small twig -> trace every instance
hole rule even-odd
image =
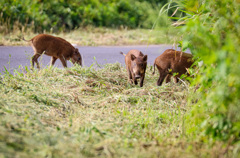
[[[178,77],[179,80],[187,87],[188,87],[186,83],[181,79]]]
[[[179,8],[180,7],[177,7],[173,14],[170,16],[173,17],[174,16]]]

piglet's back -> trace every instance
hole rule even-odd
[[[144,56],[144,55],[141,51],[134,49],[130,50],[127,54],[127,56],[130,56],[132,54],[135,56]]]
[[[177,51],[173,49],[167,49],[163,54],[159,56],[161,60],[176,60],[178,61],[191,59],[193,57],[192,54],[184,53],[186,52]]]
[[[50,35],[44,34],[40,34],[31,39],[31,44],[37,52],[41,54],[42,53],[45,51],[45,54],[48,55],[52,55],[56,53],[58,53],[64,50],[74,50],[74,48],[70,43],[63,39],[59,37],[55,37]]]

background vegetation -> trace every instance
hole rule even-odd
[[[47,33],[62,37],[75,44],[82,45],[88,45],[92,46],[99,45],[109,45],[156,44],[160,44],[173,43],[177,31],[171,28],[171,20],[167,19],[167,11],[159,17],[159,9],[168,1],[151,0],[147,1],[141,0],[72,0],[54,0],[50,1],[44,0],[0,0],[0,39],[1,37],[0,45],[26,45],[26,42],[19,40],[18,36],[23,36],[27,39],[30,39],[40,33]],[[170,16],[174,10],[170,9],[168,13]]]
[[[81,27],[89,26],[118,28],[122,27],[135,28],[151,28],[155,22],[157,18],[159,9],[167,1],[148,0],[150,1],[136,0],[68,0],[54,0],[50,1],[46,0],[2,0],[0,7],[1,22],[6,24],[9,28],[13,28],[14,25],[19,24],[19,27],[27,25],[34,26],[34,31],[53,31],[70,30]],[[157,26],[166,26],[168,21],[166,17],[162,17],[160,21],[157,22]]]
[[[203,61],[203,65],[200,69],[198,75],[192,80],[192,86],[198,86],[194,96],[190,96],[190,104],[195,103],[191,114],[188,119],[189,126],[188,130],[189,134],[200,135],[201,141],[214,142],[218,140],[224,141],[227,144],[235,144],[235,152],[239,152],[240,148],[240,116],[238,112],[240,109],[240,60],[240,35],[240,2],[238,1],[227,0],[205,1],[204,0],[198,1],[191,0],[193,1],[178,1],[176,7],[188,14],[183,18],[179,19],[178,23],[182,23],[187,24],[182,27],[183,39],[180,43],[186,48],[189,47],[196,58]]]

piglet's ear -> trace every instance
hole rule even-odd
[[[146,54],[143,58],[144,61],[147,61],[147,56]]]
[[[74,53],[76,53],[76,55],[79,51],[76,47]]]
[[[136,55],[135,57],[132,53],[131,55],[131,59],[132,61],[136,59]]]

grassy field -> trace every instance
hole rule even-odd
[[[158,44],[172,44],[181,36],[176,36],[179,30],[170,28],[154,29],[153,30],[149,29],[135,29],[131,30],[127,29],[117,29],[103,28],[87,27],[85,28],[80,28],[73,31],[67,32],[60,32],[56,34],[55,33],[47,32],[45,33],[61,37],[74,44],[82,46],[88,46],[111,45],[137,45]],[[24,36],[25,39],[30,39],[39,33],[33,33],[33,30],[20,30],[16,28],[14,31],[10,31],[7,33],[0,33],[0,45],[10,46],[11,45],[28,45],[30,44],[19,39],[18,36]]]
[[[7,72],[0,77],[0,157],[170,157],[233,157],[228,147],[224,146],[220,143],[211,144],[200,141],[194,136],[188,135],[185,130],[185,117],[189,114],[191,107],[187,102],[187,98],[191,91],[189,87],[189,83],[185,82],[176,84],[172,82],[159,87],[156,86],[158,75],[152,76],[152,67],[148,66],[143,88],[127,83],[127,75],[125,67],[118,63],[114,64],[101,65],[101,69],[96,69],[97,65],[96,63],[89,67],[82,68],[77,66],[65,69],[47,67],[43,69],[31,71],[26,68],[15,70],[15,75],[12,75]]]

